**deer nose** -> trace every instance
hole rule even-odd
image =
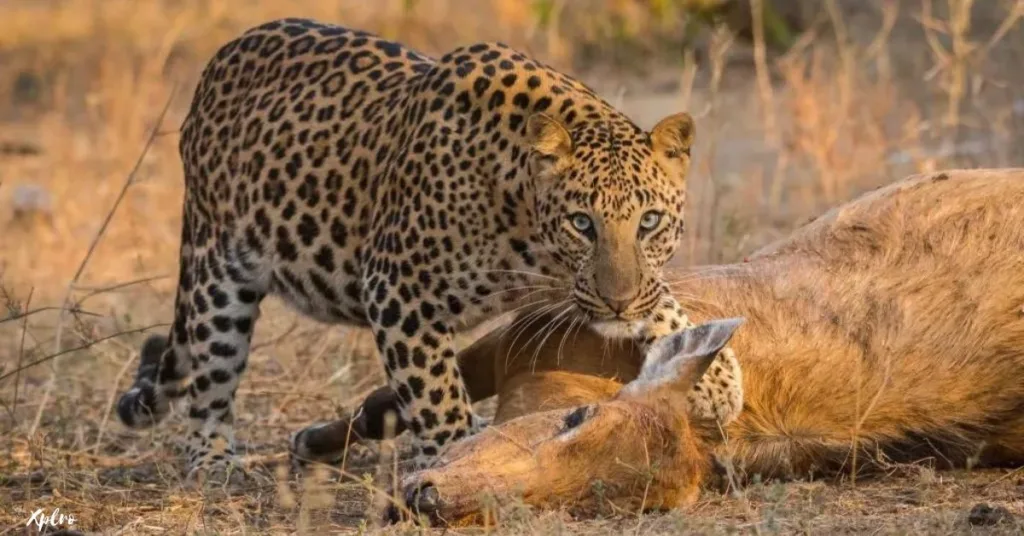
[[[440,507],[440,497],[436,487],[428,482],[411,486],[406,489],[404,499],[406,508],[413,517],[426,516],[433,525],[437,520],[437,514]],[[403,513],[392,503],[385,511],[384,518],[389,523],[394,524],[403,520]]]
[[[440,504],[440,498],[436,487],[428,483],[408,490],[406,496],[406,502],[408,507],[414,514],[427,516],[429,518],[433,518],[438,511]]]

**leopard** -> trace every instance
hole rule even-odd
[[[132,384],[118,399],[117,416],[128,428],[150,428],[187,401],[186,476],[192,483],[245,471],[236,447],[234,429],[236,390],[245,371],[262,300],[272,295],[313,321],[369,329],[404,423],[414,432],[413,467],[427,467],[445,446],[477,432],[487,423],[473,411],[457,362],[456,335],[493,317],[528,306],[553,315],[556,323],[570,322],[646,347],[691,324],[661,275],[684,234],[685,191],[695,133],[694,117],[683,111],[667,115],[646,131],[579,80],[500,42],[463,44],[436,58],[369,32],[309,19],[283,18],[249,28],[224,44],[204,66],[180,130],[179,150],[185,175],[178,280],[170,332],[148,339]]]

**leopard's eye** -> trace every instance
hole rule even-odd
[[[570,222],[576,230],[582,233],[587,233],[592,229],[593,223],[590,217],[582,213],[575,213],[570,216]]]
[[[640,229],[644,231],[650,231],[657,227],[661,220],[662,214],[656,211],[648,211],[641,217],[640,224]]]

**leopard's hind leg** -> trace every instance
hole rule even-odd
[[[259,305],[268,289],[255,275],[255,267],[240,261],[241,256],[230,254],[230,246],[216,244],[195,254],[193,266],[197,273],[194,289],[189,298],[189,317],[187,323],[188,348],[192,358],[192,380],[188,387],[189,405],[189,426],[186,448],[190,480],[209,478],[217,479],[239,467],[235,452],[234,431],[234,408],[236,391],[247,364],[251,339],[259,311]]]
[[[261,260],[247,254],[229,232],[216,233],[204,220],[199,222],[186,213],[181,256],[181,265],[173,326],[169,340],[150,339],[147,343],[134,386],[119,400],[118,414],[128,426],[141,427],[155,425],[167,414],[171,402],[187,395],[189,402],[189,427],[185,448],[188,461],[187,468],[190,482],[202,477],[213,481],[237,468],[233,429],[235,393],[247,363],[251,338],[259,310],[259,305],[269,285]],[[159,359],[154,358],[162,342],[167,342]]]

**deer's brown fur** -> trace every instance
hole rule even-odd
[[[742,365],[744,406],[739,418],[723,425],[694,421],[680,411],[684,395],[697,379],[686,369],[660,383],[637,380],[621,392],[617,387],[634,379],[644,358],[633,348],[606,341],[586,330],[555,330],[541,347],[510,348],[513,330],[488,334],[459,357],[476,395],[500,395],[496,424],[477,436],[451,446],[437,466],[408,476],[402,484],[410,505],[449,521],[478,512],[477,499],[482,492],[521,493],[526,502],[537,506],[584,505],[606,500],[624,507],[662,508],[686,504],[709,478],[716,461],[733,467],[741,474],[780,478],[853,471],[855,449],[858,470],[867,470],[889,461],[914,462],[929,459],[939,466],[1021,464],[1024,455],[1024,170],[955,170],[906,178],[837,208],[737,264],[681,270],[675,274],[675,294],[698,322],[723,317],[745,317],[730,343]],[[521,344],[543,327],[540,321],[518,338]]]

